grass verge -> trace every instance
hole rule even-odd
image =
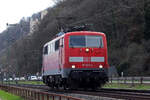
[[[140,84],[133,84],[135,85],[129,84],[124,84],[112,83],[108,83],[104,85],[103,88],[110,88],[123,89],[129,89],[142,90],[150,90],[150,85]]]
[[[3,100],[25,100],[21,98],[22,97],[16,96],[14,95],[4,91],[0,90],[0,98]]]
[[[39,85],[43,85],[45,84],[41,81],[17,81],[17,84],[26,84]],[[4,84],[10,84],[8,83],[12,84],[16,84],[16,82],[15,81],[11,81],[9,82],[4,82]]]

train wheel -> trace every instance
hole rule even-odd
[[[67,86],[65,85],[63,85],[63,89],[66,90],[67,88]]]
[[[78,83],[76,81],[72,81],[70,85],[70,89],[75,90],[78,88]]]
[[[54,84],[51,84],[52,91],[53,90],[54,90],[55,87]]]

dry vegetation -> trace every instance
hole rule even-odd
[[[37,31],[30,37],[26,36],[19,40],[6,50],[2,55],[0,59],[2,67],[11,74],[15,73],[18,75],[22,75],[33,74],[37,72],[40,72],[42,64],[42,46],[53,38],[55,34],[59,32],[58,28],[61,23],[65,27],[69,25],[88,24],[93,24],[93,29],[91,30],[105,32],[107,36],[108,44],[109,62],[110,66],[114,65],[117,67],[119,75],[123,71],[126,76],[133,75],[138,75],[136,76],[145,75],[150,75],[150,61],[149,63],[150,57],[150,28],[149,30],[150,24],[150,0],[55,0],[56,4],[53,8],[49,8],[48,14],[41,22]],[[57,17],[66,17],[58,23]],[[73,17],[69,20],[68,17]]]

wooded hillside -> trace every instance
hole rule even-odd
[[[142,75],[150,75],[150,61],[149,63],[150,55],[150,28],[149,30],[150,24],[150,0],[62,0],[56,4],[53,8],[49,8],[48,13],[40,23],[38,27],[39,29],[35,31],[32,36],[26,36],[19,40],[2,53],[0,58],[1,66],[4,70],[9,72],[9,76],[16,72],[16,75],[27,75],[34,74],[41,71],[42,63],[42,48],[44,44],[52,39],[59,31],[58,29],[60,24],[65,27],[69,25],[92,24],[93,26],[93,31],[98,31],[106,33],[107,37],[108,45],[109,62],[110,66],[116,66],[119,74],[123,71],[126,76],[133,75],[139,76]],[[63,17],[65,18],[58,23],[58,17]]]

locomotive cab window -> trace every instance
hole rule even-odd
[[[59,42],[61,41],[57,40],[55,43],[55,50],[56,52],[59,48]]]
[[[44,55],[48,54],[48,46],[45,46],[43,52]]]
[[[61,38],[60,41],[60,47],[62,47],[63,49],[64,45],[64,38]]]
[[[99,36],[95,35],[97,36],[93,35],[77,35],[79,36],[76,35],[74,36],[70,36],[69,43],[69,47],[79,47],[77,48],[81,47],[84,48],[82,47],[96,48],[102,48],[103,46],[103,41],[102,36]]]

